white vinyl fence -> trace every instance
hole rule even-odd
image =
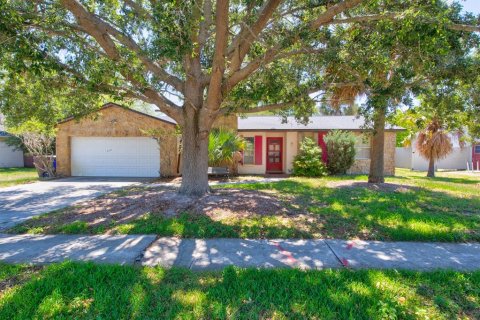
[[[396,152],[395,157],[396,167],[401,168],[406,168],[411,169],[412,167],[412,151],[411,147],[396,147]]]
[[[454,147],[452,152],[444,159],[438,161],[435,165],[436,169],[465,170],[467,169],[467,162],[471,163],[472,159],[472,149],[470,145],[463,148]],[[396,167],[424,171],[428,170],[428,161],[421,156],[418,151],[409,147],[396,147]]]

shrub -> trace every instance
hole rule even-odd
[[[337,131],[330,131],[324,138],[325,144],[326,142],[328,156],[327,165],[328,172],[331,174],[345,174],[348,169],[353,165],[355,157],[355,146],[356,138],[353,133],[339,130]]]
[[[232,165],[235,161],[235,154],[243,149],[245,144],[243,138],[233,131],[226,129],[220,128],[216,128],[211,131],[209,138],[209,166]]]
[[[317,177],[326,175],[327,171],[325,165],[322,160],[322,150],[318,146],[313,140],[309,138],[305,138],[302,142],[300,146],[300,153],[294,158],[293,165],[293,175],[312,177]]]

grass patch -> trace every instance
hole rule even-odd
[[[480,272],[464,273],[443,271],[433,272],[382,271],[372,270],[352,271],[346,270],[305,271],[286,269],[275,269],[271,270],[226,268],[221,272],[206,272],[196,273],[183,269],[141,268],[137,267],[65,262],[60,264],[49,265],[23,283],[5,290],[0,295],[0,318],[5,319],[174,319],[303,319],[307,318],[342,319],[478,319],[480,315]],[[4,274],[10,266],[0,265],[0,274]],[[18,278],[21,268],[16,270]]]
[[[38,175],[35,168],[0,168],[0,187],[5,187],[33,182],[38,181]]]
[[[397,176],[387,178],[388,184],[381,187],[366,185],[366,176],[341,176],[316,179],[310,178],[295,178],[269,183],[252,183],[216,186],[222,189],[230,188],[239,189],[236,194],[261,194],[270,196],[266,200],[246,201],[241,206],[225,205],[238,202],[221,196],[221,191],[215,200],[207,203],[209,212],[182,211],[178,214],[164,214],[171,205],[168,201],[160,203],[154,211],[155,205],[146,210],[146,204],[155,204],[159,196],[157,191],[142,189],[124,189],[106,196],[103,200],[60,210],[28,221],[10,230],[15,233],[86,233],[155,234],[163,236],[177,236],[191,238],[212,238],[219,237],[242,238],[331,238],[400,241],[434,241],[453,242],[480,241],[480,177],[448,173],[439,173],[437,178],[431,179],[424,177],[425,173],[399,170]],[[90,212],[81,213],[81,207],[88,209],[95,208],[103,214],[87,220]]]
[[[148,214],[141,218],[128,223],[117,225],[110,229],[111,232],[122,234],[156,234],[160,236],[176,236],[188,238],[213,238],[217,237],[224,238],[311,238],[310,234],[296,228],[293,224],[288,221],[280,221],[280,218],[273,216],[261,216],[248,219],[242,219],[238,218],[215,221],[204,215],[184,213],[177,217],[169,218]],[[94,229],[94,233],[100,230]]]

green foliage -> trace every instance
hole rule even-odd
[[[38,180],[38,176],[36,170],[33,168],[0,168],[0,187],[4,187],[16,185],[33,182]]]
[[[70,232],[100,234],[155,234],[161,236],[175,236],[185,238],[264,238],[272,239],[281,238],[359,238],[367,240],[392,241],[430,241],[457,242],[480,241],[480,221],[475,214],[480,211],[480,202],[476,186],[480,181],[478,176],[464,176],[460,178],[458,174],[441,172],[436,178],[425,178],[424,173],[403,169],[396,169],[396,177],[388,177],[387,181],[392,184],[377,189],[365,188],[366,176],[331,176],[320,179],[297,177],[277,182],[236,184],[220,186],[214,188],[231,188],[251,191],[266,192],[282,199],[289,213],[285,215],[270,215],[254,202],[250,205],[229,211],[227,217],[219,216],[213,220],[207,213],[187,212],[171,217],[159,212],[142,211],[144,199],[139,198],[126,209],[132,212],[134,206],[137,213],[131,220],[125,221],[119,216],[110,216],[114,221],[104,222],[99,225],[89,220],[87,216],[81,214],[74,208],[68,207],[30,219],[8,230],[8,233],[32,233],[55,234],[66,231],[73,219],[89,223],[87,230],[70,230]],[[129,188],[114,192],[130,199],[129,195],[136,194],[139,190]],[[347,182],[348,187],[331,187],[341,181]],[[216,208],[213,204],[212,211],[223,210],[220,205]],[[403,192],[391,192],[398,189]]]
[[[293,163],[293,174],[299,176],[316,177],[325,176],[327,172],[325,165],[322,160],[322,151],[315,142],[315,141],[307,137],[301,142],[299,154],[295,156]]]
[[[221,128],[219,129],[213,129],[209,136],[209,144],[208,148],[209,154],[209,166],[229,165],[233,163],[235,154],[240,151],[244,149],[244,141],[242,137],[237,134],[233,131]]]
[[[323,138],[327,146],[328,161],[327,162],[327,168],[330,174],[345,174],[348,169],[353,165],[355,158],[355,147],[356,137],[353,133],[345,131],[339,130],[332,130]]]
[[[205,272],[189,270],[185,268],[169,268],[71,262],[71,261],[40,267],[0,264],[0,279],[3,283],[16,284],[3,290],[0,305],[0,318],[5,319],[228,319],[255,319],[259,318],[276,319],[347,319],[366,320],[403,319],[457,319],[464,315],[466,319],[478,319],[480,271],[468,272],[443,271],[419,272],[400,270],[352,270],[346,269],[302,270],[286,268],[245,268],[229,267],[223,270]]]

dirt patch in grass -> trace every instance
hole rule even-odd
[[[32,230],[39,226],[41,233],[52,233],[59,232],[76,233],[89,232],[89,229],[102,228],[106,230],[113,225],[123,224],[141,218],[147,213],[167,218],[177,217],[184,212],[207,216],[215,220],[220,220],[232,218],[246,218],[256,216],[290,216],[299,214],[299,206],[292,205],[290,198],[271,192],[262,192],[253,190],[223,189],[216,189],[212,192],[201,197],[196,197],[179,194],[176,188],[145,188],[133,187],[99,197],[85,202],[78,206],[66,208],[53,213],[44,215],[28,221],[18,228],[14,228],[11,232],[24,232],[20,229],[26,228]]]
[[[7,278],[0,281],[0,295],[6,291],[7,290],[15,286],[20,285],[26,282],[34,275],[39,273],[44,267],[45,266],[31,266],[24,269],[23,269],[21,273],[12,276]]]
[[[359,188],[382,192],[394,192],[403,193],[411,191],[419,191],[420,189],[419,187],[406,185],[402,184],[384,183],[371,183],[359,181],[351,180],[344,180],[342,181],[334,181],[327,183],[327,186],[331,188]]]

